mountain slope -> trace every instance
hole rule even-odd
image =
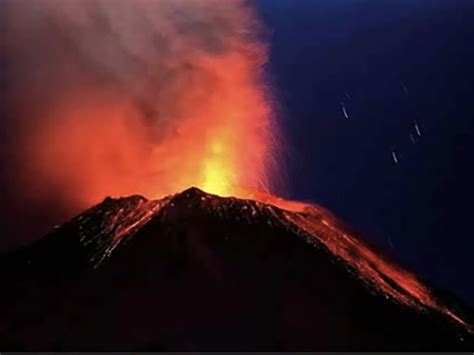
[[[474,343],[470,311],[448,294],[428,287],[413,275],[383,257],[354,235],[328,212],[316,206],[296,206],[279,201],[270,203],[213,196],[194,188],[154,202],[139,196],[106,200],[75,218],[32,245],[0,258],[2,289],[2,306],[0,312],[0,348],[9,350],[350,350],[472,350]]]

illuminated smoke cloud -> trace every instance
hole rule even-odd
[[[3,4],[6,21],[6,52],[7,124],[10,134],[5,147],[11,168],[7,179],[16,195],[20,190],[23,201],[40,203],[53,198],[75,212],[109,195],[142,194],[151,198],[177,192],[193,185],[218,194],[242,194],[242,188],[270,190],[269,173],[276,163],[276,132],[262,70],[266,60],[266,47],[262,40],[262,28],[254,11],[246,1],[198,0],[6,0]]]
[[[186,188],[188,183],[197,183],[213,176],[205,174],[206,166],[216,165],[215,174],[220,174],[219,170],[233,169],[228,175],[216,176],[223,183],[267,188],[267,156],[272,148],[272,128],[271,113],[261,79],[261,67],[265,61],[265,47],[258,41],[259,25],[252,11],[240,1],[208,0],[204,1],[100,0],[44,0],[36,2],[16,0],[9,3],[7,52],[9,56],[13,82],[11,87],[17,102],[28,102],[20,111],[24,153],[29,154],[38,179],[81,190],[98,198],[108,193],[118,194],[133,193],[157,194],[175,192],[173,186]],[[219,155],[225,156],[220,167]]]

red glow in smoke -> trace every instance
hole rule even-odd
[[[158,65],[128,80],[127,92],[113,86],[95,86],[93,80],[79,85],[69,92],[61,93],[41,118],[41,124],[26,135],[24,159],[28,161],[28,176],[34,175],[37,194],[41,190],[38,186],[62,190],[70,194],[82,207],[97,202],[107,195],[115,196],[137,194],[155,198],[181,191],[192,186],[220,195],[248,196],[247,189],[268,191],[270,186],[270,174],[276,155],[276,129],[261,72],[266,60],[266,48],[251,32],[252,39],[247,35],[230,36],[223,49],[209,51],[200,49],[184,50],[185,55],[177,55],[180,63],[158,61]],[[249,30],[256,20],[253,13],[238,1],[233,1],[236,12],[222,11],[232,26]],[[159,120],[147,119],[136,104],[145,100]],[[172,37],[174,32],[170,31],[161,34]],[[167,81],[168,72],[173,74],[173,79]]]

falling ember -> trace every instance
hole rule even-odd
[[[30,9],[24,0],[10,2],[10,7],[22,15],[26,13],[35,26],[15,27],[13,11],[10,38],[17,39],[6,46],[13,57],[24,56],[32,59],[11,65],[25,76],[39,72],[51,82],[34,82],[24,91],[19,80],[18,90],[43,103],[37,107],[25,107],[19,110],[26,120],[19,128],[23,148],[18,156],[18,160],[30,162],[17,180],[31,190],[27,193],[41,199],[42,186],[55,186],[54,190],[63,191],[67,199],[81,208],[101,200],[106,195],[119,196],[139,194],[152,198],[162,197],[195,186],[214,194],[246,197],[249,190],[269,191],[272,183],[268,177],[277,158],[276,141],[277,132],[262,69],[266,61],[266,45],[261,40],[261,26],[253,9],[244,0],[222,1],[160,1],[142,0],[134,2],[119,0],[113,3],[105,0],[68,1],[42,0],[42,8]],[[41,43],[44,56],[33,56],[36,43]]]

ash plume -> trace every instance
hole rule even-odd
[[[276,164],[276,130],[262,68],[267,59],[262,27],[254,10],[246,1],[234,0],[113,0],[4,0],[5,33],[3,49],[5,56],[6,117],[3,123],[8,133],[4,144],[7,169],[2,177],[6,186],[10,217],[40,207],[53,211],[51,218],[38,218],[42,221],[55,221],[99,201],[106,195],[142,194],[152,198],[175,192],[194,185],[224,193],[233,193],[231,186],[242,186],[266,190],[270,189],[269,172]]]

